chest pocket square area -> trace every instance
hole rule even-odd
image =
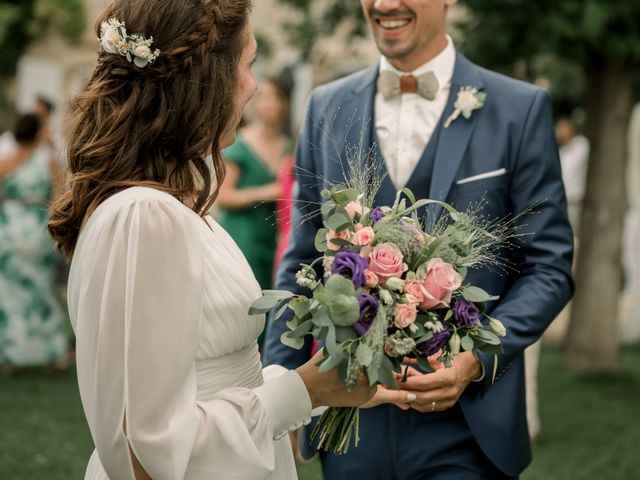
[[[456,185],[463,185],[483,180],[493,178],[499,177],[505,175],[508,171],[504,168],[499,169],[472,176],[461,179],[456,181]]]

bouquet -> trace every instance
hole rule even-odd
[[[393,206],[371,208],[366,199],[371,197],[347,185],[336,185],[321,192],[324,201],[321,209],[325,226],[316,233],[315,246],[320,255],[312,264],[302,266],[296,275],[297,284],[310,290],[310,295],[297,295],[284,291],[267,290],[252,306],[251,314],[264,313],[280,306],[275,316],[276,321],[289,309],[294,315],[287,323],[290,330],[281,337],[282,343],[300,349],[308,335],[324,344],[324,359],[318,366],[321,371],[337,368],[341,379],[347,387],[353,387],[365,372],[371,385],[382,384],[389,388],[398,388],[396,377],[406,379],[408,358],[425,372],[433,372],[428,357],[433,357],[446,367],[450,367],[455,356],[464,351],[482,351],[496,355],[501,352],[500,338],[506,334],[504,326],[486,313],[485,303],[497,299],[476,286],[464,282],[468,269],[484,265],[500,264],[492,250],[505,239],[506,226],[492,228],[469,213],[459,212],[446,203],[429,200],[416,200],[409,189],[399,191]],[[312,434],[312,439],[319,438],[319,447],[339,454],[346,453],[353,431],[358,445],[358,408],[331,407],[323,413]],[[435,203],[447,213],[446,219],[437,223],[430,234],[425,233],[417,211]]]

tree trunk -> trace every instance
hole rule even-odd
[[[627,138],[632,102],[632,88],[627,67],[622,63],[605,63],[599,68],[593,68],[587,71],[588,85],[588,100],[587,107],[588,135],[591,145],[586,191],[581,215],[576,276],[576,287],[565,355],[565,362],[568,368],[574,370],[616,370],[619,366],[619,350],[617,326],[618,316],[618,302],[622,287],[621,251],[624,217],[627,205],[625,176],[627,157]]]

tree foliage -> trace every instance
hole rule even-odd
[[[52,29],[58,32],[69,41],[76,41],[83,33],[86,22],[86,14],[83,0],[0,0],[0,75],[11,75],[15,70],[18,60],[30,42],[45,34]]]
[[[464,4],[470,9],[471,14],[463,25],[465,51],[482,63],[494,66],[510,64],[516,58],[529,58],[535,54],[550,53],[583,64],[601,64],[606,60],[639,61],[640,57],[640,0],[626,0],[622,2],[612,2],[608,0],[538,0],[534,2],[526,0],[465,0]]]
[[[362,36],[366,34],[366,24],[362,15],[360,3],[355,1],[333,0],[323,0],[321,8],[317,7],[318,3],[311,0],[278,0],[283,4],[288,6],[299,12],[300,18],[295,21],[288,21],[282,25],[289,37],[291,44],[298,46],[302,60],[308,60],[315,44],[319,39],[331,35],[342,22],[349,20],[351,27],[351,36]]]

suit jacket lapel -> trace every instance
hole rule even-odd
[[[448,128],[444,128],[445,121],[453,112],[458,93],[460,88],[471,86],[480,90],[484,88],[484,84],[478,72],[478,68],[474,65],[461,54],[456,52],[456,63],[449,98],[443,114],[443,119],[440,123],[441,129],[430,187],[429,197],[436,200],[445,201],[451,188],[475,126],[480,111],[473,112],[470,118],[466,119],[461,116],[450,124]],[[428,224],[429,230],[442,211],[442,207],[437,207],[432,210]]]
[[[361,82],[352,88],[353,99],[356,104],[356,108],[349,112],[350,109],[344,109],[346,114],[353,115],[353,124],[347,133],[347,144],[350,146],[357,146],[360,160],[363,164],[367,163],[372,155],[379,154],[379,150],[374,133],[375,129],[374,109],[376,89],[376,84],[379,68],[377,63],[365,72]]]

